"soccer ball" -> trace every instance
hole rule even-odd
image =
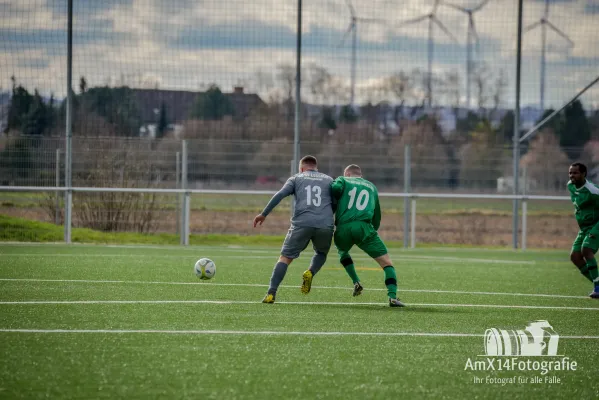
[[[203,280],[207,280],[213,278],[215,274],[216,270],[215,263],[211,260],[207,258],[201,258],[195,263],[194,267],[194,271],[197,277]]]

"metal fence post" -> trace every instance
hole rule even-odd
[[[65,204],[64,239],[66,243],[71,243],[72,229],[72,93],[72,31],[73,9],[73,0],[68,0],[67,44],[67,91],[66,114],[66,140],[65,163],[65,185],[67,188]]]
[[[516,86],[514,116],[513,154],[513,171],[514,187],[513,192],[515,195],[519,194],[519,173],[520,151],[520,114],[521,68],[522,48],[523,0],[518,0],[518,13],[517,36],[516,67]],[[513,249],[517,249],[518,245],[518,225],[519,221],[518,216],[519,209],[518,204],[518,199],[515,197],[513,201],[512,242]]]
[[[522,222],[521,231],[521,249],[526,251],[527,227],[527,201],[526,197],[522,197],[522,219],[521,224]],[[523,166],[522,171],[522,183],[523,181],[522,195],[525,196],[527,192],[527,168]]]
[[[187,225],[189,217],[188,212],[188,193],[184,193],[182,200],[181,214],[180,235],[180,245],[188,245]],[[182,155],[181,157],[182,161],[181,172],[181,189],[187,189],[188,187],[187,175],[188,171],[188,164],[187,141],[182,139]]]
[[[411,241],[411,248],[415,248],[416,246],[416,198],[412,198],[411,203],[411,238],[410,243]]]
[[[191,194],[190,192],[186,192],[184,196],[184,212],[185,216],[183,243],[184,247],[189,245],[190,228],[190,212]]]
[[[522,223],[521,230],[522,228],[521,241],[521,248],[522,250],[526,250],[527,230],[527,199],[524,197],[522,200]]]
[[[176,208],[176,233],[180,232],[181,210],[181,198],[182,198],[180,194],[176,194],[177,207]],[[180,172],[181,164],[181,153],[176,151],[176,189],[180,189],[180,180],[181,170]]]
[[[58,187],[60,186],[60,149],[56,149],[56,157],[55,180],[55,186]],[[60,226],[60,192],[56,190],[55,197],[55,224]]]
[[[411,190],[411,170],[410,149],[410,145],[405,145],[404,152],[404,191],[407,195]],[[406,196],[404,199],[404,248],[408,248],[409,244],[410,215],[410,198]]]

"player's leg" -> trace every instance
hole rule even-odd
[[[387,287],[389,303],[390,307],[402,307],[406,306],[397,298],[397,293],[398,289],[396,272],[392,262],[388,254],[384,254],[384,255],[374,258],[377,263],[383,268],[385,279],[385,286]]]
[[[593,283],[594,287],[594,291],[590,295],[591,298],[599,299],[599,272],[596,259],[595,254],[599,248],[599,237],[597,234],[589,232],[584,239],[582,245],[582,254],[586,262],[586,266],[588,271],[589,276]]]
[[[577,236],[573,243],[570,256],[570,259],[574,265],[578,268],[582,275],[586,277],[589,281],[593,281],[589,273],[587,265],[582,253],[582,246],[585,236],[586,236],[584,232],[580,231]]]
[[[361,294],[362,288],[357,272],[356,272],[354,263],[349,253],[354,244],[351,230],[352,230],[351,224],[337,226],[334,235],[334,243],[338,251],[340,262],[343,266],[346,272],[354,284],[354,296]]]
[[[397,287],[398,289],[396,272],[384,242],[380,238],[372,226],[364,224],[363,229],[364,240],[357,245],[378,263],[384,271],[385,285],[387,287],[389,303],[391,307],[402,307],[405,305],[397,299]]]
[[[314,252],[309,269],[302,274],[303,281],[300,289],[302,293],[306,294],[310,293],[313,276],[314,277],[322,267],[326,261],[328,253],[330,249],[333,235],[333,229],[321,228],[313,228],[314,230],[311,239]]]
[[[289,265],[294,259],[299,257],[300,253],[306,248],[310,240],[310,236],[306,235],[306,231],[302,228],[291,226],[287,234],[281,250],[281,254],[278,261],[273,270],[270,281],[269,288],[267,294],[263,300],[263,303],[274,303],[277,291],[286,274]]]

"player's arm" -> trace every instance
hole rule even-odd
[[[341,196],[343,192],[344,188],[345,180],[342,176],[338,177],[333,181],[331,185],[332,195],[333,199],[337,199],[338,200]]]
[[[286,197],[293,194],[295,190],[295,181],[294,177],[288,179],[284,186],[276,193],[272,197],[269,202],[262,211],[262,212],[255,217],[253,222],[254,228],[259,224],[261,225],[273,209]]]
[[[375,192],[375,207],[372,222],[373,227],[378,231],[379,227],[380,227],[381,217],[381,212],[379,200],[378,193]]]

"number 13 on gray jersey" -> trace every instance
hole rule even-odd
[[[332,228],[334,224],[333,218],[331,186],[333,179],[327,175],[316,171],[305,171],[289,178],[281,190],[274,195],[261,214],[267,216],[277,204],[284,198],[290,195],[294,194],[294,211],[291,221],[294,226],[304,227],[327,228]]]

